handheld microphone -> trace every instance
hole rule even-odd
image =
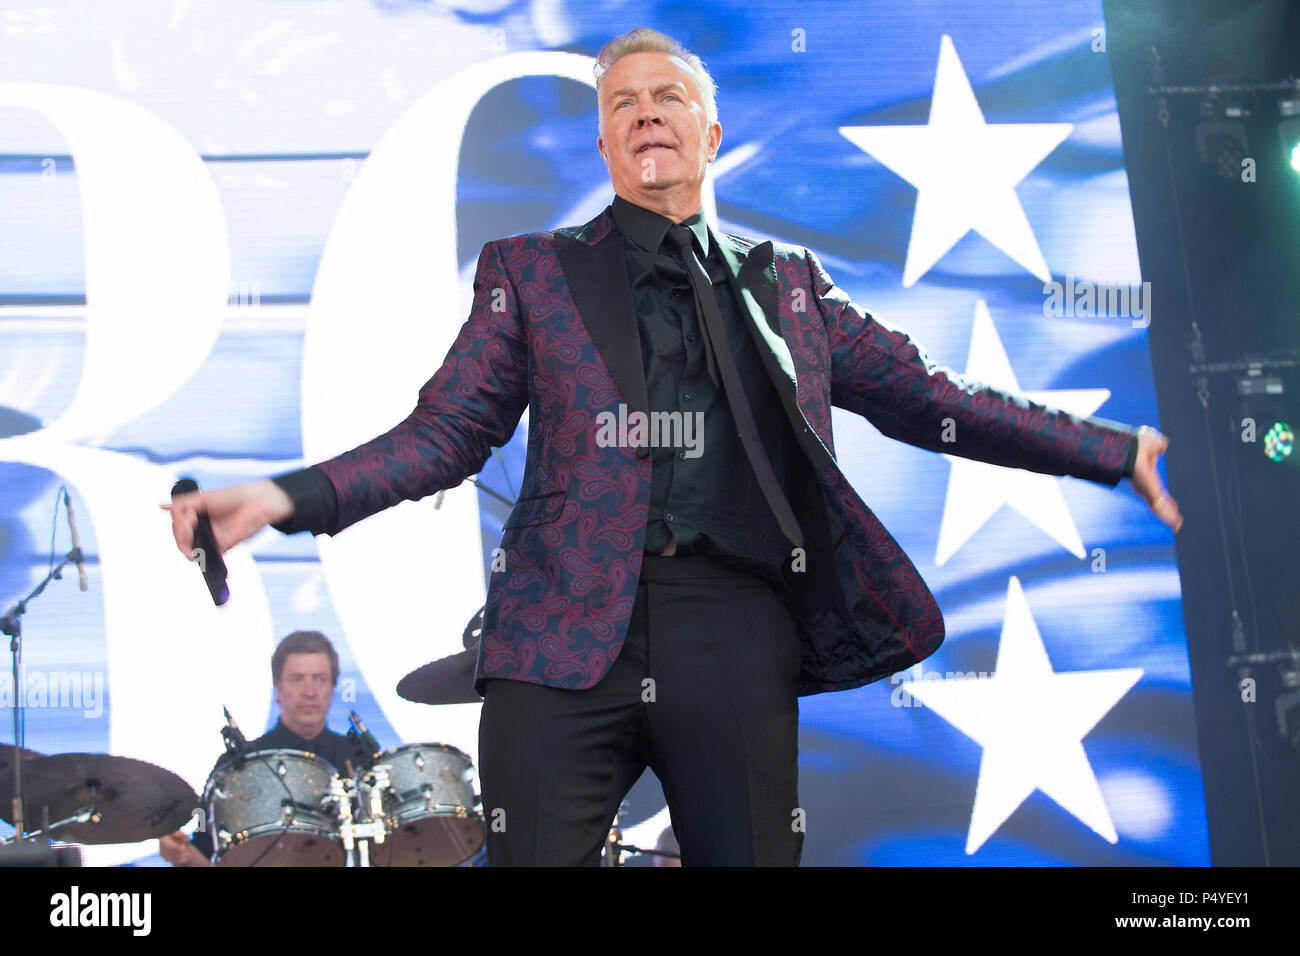
[[[379,753],[381,749],[375,737],[368,730],[357,713],[349,710],[349,720],[356,732],[359,740],[369,756]]]
[[[84,565],[84,555],[80,546],[78,533],[70,498],[65,487],[63,494],[70,529],[73,547],[72,555],[78,570],[80,590],[84,592],[88,590],[88,585]]]
[[[223,605],[229,600],[229,590],[227,584],[227,569],[215,540],[208,516],[200,511],[197,517],[197,523],[194,534],[193,543],[202,574],[214,602],[218,607]],[[181,478],[173,487],[171,493],[173,499],[179,495],[196,491],[200,488],[192,478]]]

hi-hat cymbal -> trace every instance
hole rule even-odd
[[[478,649],[472,648],[427,664],[409,673],[399,681],[396,689],[400,696],[413,702],[430,704],[480,703],[482,699],[474,689],[474,673]]]
[[[480,703],[482,699],[473,686],[478,647],[481,636],[484,608],[480,608],[470,620],[462,632],[462,640],[465,650],[429,663],[409,673],[399,681],[396,690],[400,696],[413,702],[436,705],[443,704]]]
[[[47,817],[51,824],[75,815],[82,807],[94,810],[99,822],[72,824],[52,831],[50,835],[64,842],[87,844],[132,843],[160,837],[186,824],[200,800],[186,781],[170,771],[144,761],[105,754],[65,753],[34,759],[23,764],[27,829],[37,829]],[[13,796],[12,775],[0,778],[0,812],[9,815]]]

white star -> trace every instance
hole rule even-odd
[[[841,134],[919,190],[902,282],[910,288],[970,230],[975,230],[1042,281],[1050,281],[1050,273],[1014,187],[1070,134],[1073,124],[987,124],[949,36],[943,35],[928,125],[840,127]]]
[[[1011,507],[1080,559],[1086,557],[1082,539],[1067,505],[1057,477],[945,455],[952,465],[935,556],[936,565],[943,565],[1004,505]],[[1048,390],[1022,392],[983,299],[977,305],[966,370],[967,377],[1001,390],[1023,395],[1031,401],[1083,417],[1092,415],[1111,396],[1108,389]]]
[[[1037,788],[1111,844],[1119,839],[1081,740],[1142,677],[1142,668],[1054,673],[1017,577],[1010,578],[995,673],[993,678],[906,682],[903,687],[984,749],[966,847],[967,854],[975,853]]]

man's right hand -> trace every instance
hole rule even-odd
[[[160,854],[170,863],[175,866],[185,866],[194,867],[211,865],[209,859],[193,845],[183,832],[178,830],[159,839]]]
[[[170,503],[159,505],[162,509],[171,512],[173,532],[179,550],[188,560],[195,560],[193,540],[199,512],[208,515],[219,551],[224,554],[233,546],[251,537],[266,526],[284,521],[293,514],[293,503],[287,493],[272,481],[264,480],[211,491],[197,491],[176,496]]]

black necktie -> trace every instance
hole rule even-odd
[[[717,298],[692,245],[692,234],[689,228],[678,224],[669,228],[668,235],[679,248],[692,286],[710,375],[716,384],[721,374],[721,386],[732,412],[742,444],[764,495],[772,509],[784,534],[797,547],[803,547],[802,532],[760,440],[758,430],[731,351]]]

